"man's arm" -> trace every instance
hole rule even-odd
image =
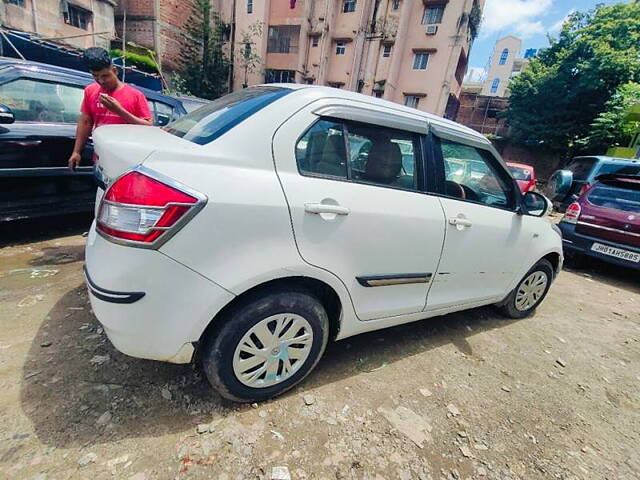
[[[110,111],[120,116],[125,122],[129,124],[151,126],[152,124],[151,120],[139,117],[131,113],[124,109],[118,100],[110,96],[101,97],[101,103]]]
[[[93,125],[93,120],[88,114],[82,113],[78,119],[76,133],[76,137],[73,151],[68,161],[68,165],[73,171],[80,164],[81,158],[81,153],[91,133]]]

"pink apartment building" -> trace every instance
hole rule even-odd
[[[412,106],[421,110],[453,118],[457,111],[463,78],[466,73],[473,32],[477,30],[485,0],[236,0],[232,13],[234,62],[233,89],[260,83],[290,82],[326,85],[352,90]],[[262,25],[262,35],[246,35],[254,25]],[[244,60],[252,55],[260,57],[259,65]]]

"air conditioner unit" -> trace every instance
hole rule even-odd
[[[425,31],[427,35],[435,35],[438,31],[438,25],[427,25]]]

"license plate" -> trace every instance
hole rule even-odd
[[[629,261],[637,263],[640,263],[640,253],[637,253],[622,249],[612,247],[598,243],[594,243],[591,248],[591,250],[606,255]]]

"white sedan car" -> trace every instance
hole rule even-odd
[[[200,361],[212,385],[225,397],[238,401],[260,401],[284,392],[302,380],[320,360],[328,341],[483,305],[496,304],[511,318],[530,316],[544,298],[563,261],[560,233],[544,216],[550,203],[538,193],[522,194],[488,139],[461,125],[393,103],[338,89],[287,84],[258,86],[227,95],[165,127],[110,126],[97,129],[94,138],[99,159],[96,172],[103,186],[86,250],[86,278],[94,311],[116,349],[131,356],[177,363]]]

